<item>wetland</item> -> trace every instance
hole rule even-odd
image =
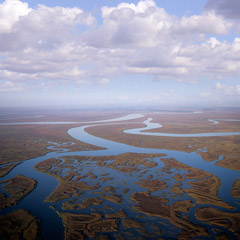
[[[240,136],[240,114],[235,112],[171,113],[150,113],[132,114],[107,112],[106,114],[92,113],[87,116],[74,113],[70,117],[52,115],[35,124],[30,124],[34,118],[29,118],[27,122],[23,121],[6,123],[2,120],[3,125],[0,124],[1,134],[6,140],[1,143],[0,214],[1,224],[0,231],[2,239],[168,239],[239,239],[240,235],[240,173],[239,164],[240,154],[239,150]],[[183,136],[179,134],[198,134],[203,132],[205,136]],[[159,133],[176,134],[175,136],[160,136]]]

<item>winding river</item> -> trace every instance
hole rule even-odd
[[[233,210],[228,210],[217,207],[216,208],[226,211],[233,212],[240,212],[240,206],[238,201],[230,195],[230,191],[234,180],[240,176],[240,172],[216,166],[215,162],[222,159],[222,157],[215,161],[209,162],[204,161],[199,154],[195,152],[190,153],[161,149],[156,149],[135,147],[101,138],[91,135],[84,130],[89,127],[110,124],[114,124],[123,123],[120,121],[125,121],[143,117],[143,115],[137,114],[133,114],[124,117],[100,121],[89,122],[84,126],[72,128],[68,130],[68,134],[77,140],[101,147],[105,148],[104,150],[69,152],[66,145],[66,150],[56,150],[57,144],[53,145],[52,149],[53,151],[43,156],[27,160],[18,165],[7,175],[0,179],[0,181],[9,179],[19,174],[35,179],[38,183],[35,189],[15,206],[10,207],[0,211],[1,215],[12,211],[21,208],[28,210],[40,220],[42,229],[42,235],[43,239],[63,239],[64,231],[61,219],[53,209],[49,208],[52,205],[58,210],[62,211],[61,204],[51,204],[44,202],[44,199],[57,187],[58,183],[54,177],[39,172],[34,169],[34,165],[44,160],[52,158],[56,158],[60,159],[65,156],[102,156],[117,155],[128,152],[137,153],[165,153],[167,158],[174,158],[179,161],[190,166],[209,172],[217,176],[221,181],[221,186],[219,190],[219,197],[224,201],[236,208]],[[163,126],[156,123],[151,123],[152,119],[149,118],[143,122],[146,126],[143,128],[125,130],[124,132],[130,134],[136,134],[158,136],[183,137],[205,137],[229,135],[240,135],[240,132],[216,133],[177,134],[162,133],[144,132],[143,131]],[[33,122],[31,124],[69,124],[77,122]],[[209,205],[199,205],[191,209],[191,220],[197,224],[199,223],[194,216],[194,211],[199,207]],[[136,180],[129,176],[124,176],[126,181],[130,184]],[[110,174],[113,174],[121,179],[123,176],[116,172],[108,170]],[[163,165],[160,161],[160,159],[156,159],[159,167],[153,170],[159,170]],[[226,230],[232,239],[236,239],[230,231]],[[9,125],[16,124],[30,124],[29,123],[12,123]],[[99,169],[96,167],[94,172],[98,173]],[[139,191],[143,190],[139,187]],[[136,191],[137,187],[134,185]]]
[[[163,127],[162,126],[162,125],[158,123],[151,123],[152,119],[153,118],[148,118],[147,120],[143,122],[146,126],[147,127],[125,130],[124,132],[129,134],[133,134],[149,136],[156,136],[175,137],[206,137],[225,136],[236,135],[240,135],[240,133],[238,132],[216,132],[210,133],[212,132],[205,133],[201,133],[183,134],[163,133],[155,132],[145,132],[143,131],[159,128]],[[216,120],[208,120],[213,122],[213,124],[217,124],[220,122]],[[221,119],[221,121],[230,121],[230,120],[225,119]],[[238,120],[237,120],[231,119],[231,121],[240,121]]]

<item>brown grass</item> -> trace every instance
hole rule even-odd
[[[239,213],[234,213],[224,212],[214,208],[208,207],[204,207],[206,208],[198,208],[196,211],[196,218],[200,221],[202,221],[212,225],[215,225],[226,228],[233,232],[235,236],[239,239],[240,237],[239,229],[240,223],[240,217]]]
[[[160,180],[156,179],[150,180],[142,179],[137,182],[135,182],[141,186],[141,187],[145,188],[150,191],[152,192],[166,188],[167,188],[167,184],[164,182]]]
[[[134,209],[145,214],[149,216],[157,216],[165,219],[169,221],[174,225],[175,225],[183,230],[180,234],[179,239],[189,239],[195,236],[206,236],[208,235],[206,231],[203,227],[197,226],[186,219],[180,218],[179,212],[188,212],[190,208],[195,205],[189,200],[182,201],[176,202],[172,205],[167,205],[168,200],[164,198],[155,196],[151,196],[148,192],[140,192],[138,193],[134,193],[131,198],[137,204]]]
[[[232,209],[232,207],[228,204],[222,201],[218,196],[218,191],[221,184],[220,179],[208,172],[195,168],[189,166],[185,164],[179,162],[174,159],[162,159],[160,160],[164,162],[167,169],[173,168],[178,169],[185,170],[189,173],[185,173],[182,175],[188,179],[193,179],[196,181],[188,181],[188,184],[194,188],[183,189],[176,187],[172,188],[173,192],[178,193],[176,192],[182,193],[182,191],[188,193],[189,196],[193,197],[198,204],[212,204],[218,206],[227,208]]]
[[[231,191],[231,195],[235,198],[239,198],[240,200],[240,179],[236,180],[233,182],[233,185]]]
[[[39,227],[38,220],[25,210],[21,209],[9,213],[1,216],[0,217],[0,223],[1,221],[0,228],[0,235],[2,240],[15,239],[21,239],[32,240],[39,239],[38,237],[39,231]]]
[[[6,175],[15,167],[19,164],[21,163],[12,163],[14,164],[9,164],[5,166],[0,166],[0,177],[2,177]]]
[[[95,238],[100,233],[114,232],[118,231],[118,220],[116,219],[103,219],[100,213],[93,213],[89,215],[80,214],[64,213],[59,213],[63,220],[63,222],[65,229],[65,238],[66,240],[70,239],[73,240],[82,239],[86,239],[86,235],[88,237],[93,237]]]
[[[34,179],[26,177],[22,175],[18,175],[8,180],[2,181],[0,183],[7,183],[1,188],[9,194],[11,195],[8,197],[3,193],[1,193],[0,198],[0,209],[2,209],[8,207],[12,205],[16,205],[20,200],[26,196],[34,189],[36,185],[36,181]]]
[[[135,128],[144,127],[144,124],[140,123],[139,124],[99,126],[88,128],[85,130],[93,135],[122,143],[139,147],[163,149],[175,150],[189,152],[198,151],[198,149],[207,148],[207,152],[200,152],[199,154],[207,161],[217,160],[220,155],[240,155],[240,136],[201,137],[194,137],[190,138],[178,137],[143,136],[123,133],[123,130]],[[208,121],[208,119],[221,118],[240,119],[240,114],[233,112],[210,112],[202,114],[149,114],[145,117],[152,117],[154,122],[160,122],[165,127],[158,129],[154,129],[150,131],[155,132],[184,133],[216,132],[240,132],[240,122],[221,122],[218,124],[213,124]],[[190,149],[189,146],[193,146]]]
[[[80,126],[78,125],[15,125],[13,126],[0,126],[0,149],[1,153],[0,158],[0,164],[2,164],[19,161],[23,161],[32,158],[44,155],[48,152],[55,151],[46,149],[47,147],[53,145],[47,142],[49,141],[59,143],[72,142],[76,145],[57,147],[58,148],[66,148],[72,151],[80,151],[83,149],[96,150],[103,149],[83,142],[77,141],[67,134],[67,130],[73,127]]]
[[[240,171],[240,156],[224,156],[223,160],[216,162],[215,164],[221,167],[223,167],[234,170]]]

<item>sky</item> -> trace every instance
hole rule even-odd
[[[144,0],[140,1],[98,0],[44,0],[40,1],[32,0],[0,0],[0,107],[80,107],[215,107],[240,107],[240,0]]]

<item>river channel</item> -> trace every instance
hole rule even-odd
[[[220,156],[218,160],[210,162],[204,161],[197,152],[188,153],[184,152],[161,149],[156,149],[136,147],[116,142],[90,135],[85,129],[89,127],[110,124],[122,124],[123,121],[140,118],[144,115],[129,115],[125,117],[96,122],[89,122],[84,126],[72,128],[68,130],[68,134],[77,140],[101,147],[105,148],[104,150],[86,151],[71,152],[67,150],[68,143],[65,144],[66,150],[57,150],[58,143],[52,143],[53,147],[51,152],[43,156],[27,160],[15,167],[12,171],[2,178],[0,178],[0,181],[9,179],[19,174],[35,179],[37,181],[37,185],[35,189],[15,206],[9,207],[0,211],[1,216],[16,209],[23,208],[29,211],[40,220],[43,239],[64,239],[64,230],[61,218],[58,215],[50,206],[54,206],[55,209],[61,212],[61,207],[62,201],[52,204],[44,202],[44,199],[58,186],[58,182],[53,176],[47,175],[35,170],[34,167],[39,162],[52,158],[60,159],[65,156],[104,156],[117,155],[125,153],[161,153],[167,155],[163,158],[173,158],[180,162],[188,165],[211,173],[218,177],[221,181],[221,185],[219,191],[219,197],[224,201],[230,204],[235,209],[233,210],[215,207],[223,211],[234,212],[240,212],[240,208],[239,201],[231,196],[230,192],[234,180],[240,177],[240,172],[223,168],[215,165],[215,162],[221,160],[223,156]],[[111,169],[98,168],[94,163],[87,165],[81,163],[86,172],[90,169],[95,175],[99,174],[104,170],[108,172],[109,176],[114,176],[115,182],[119,189],[127,184],[130,188],[129,197],[134,192],[145,190],[135,183],[137,178],[132,174],[123,174]],[[146,126],[142,128],[126,130],[125,133],[132,134],[152,135],[157,136],[188,137],[205,137],[229,135],[240,135],[240,132],[218,133],[184,134],[173,134],[144,132],[142,131],[161,127],[160,124],[151,123],[151,119],[148,119],[143,122]],[[131,208],[134,204],[124,200],[122,205],[118,206],[109,203],[114,210],[124,209],[131,218],[135,218],[137,213],[133,212]],[[198,203],[194,208],[190,209],[190,218],[194,223],[202,225],[206,227],[212,235],[204,239],[212,239],[214,234],[208,225],[198,222],[194,215],[196,208],[201,207]],[[150,173],[154,174],[161,169],[164,165],[161,161],[161,157],[154,159],[157,163],[156,167],[152,168]],[[154,193],[153,195],[166,194],[173,182],[171,176],[166,174],[164,177],[168,180],[169,187],[163,191]],[[145,222],[154,221],[163,227],[165,220],[160,223],[158,218],[145,217]],[[186,194],[179,199],[174,199],[169,195],[169,203],[173,203],[177,200],[181,200],[192,199]],[[179,231],[178,227],[171,226],[173,230],[170,237],[174,239],[177,235]],[[226,229],[225,230],[231,239],[236,239],[230,231]],[[46,124],[70,124],[66,122],[51,122]],[[167,231],[162,234],[167,240],[169,232]],[[90,209],[87,209],[79,212],[83,213],[90,213]],[[86,192],[84,197],[89,197],[90,193]],[[45,124],[38,122],[33,124]],[[80,211],[70,211],[73,212],[78,212]],[[93,193],[91,196],[94,197]],[[172,224],[168,223],[169,226]]]

